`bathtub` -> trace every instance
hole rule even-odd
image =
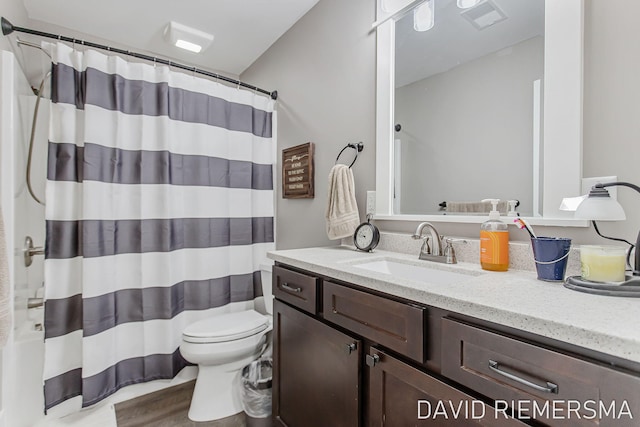
[[[44,333],[43,329],[44,313],[43,307],[26,309],[26,318],[14,329],[13,354],[13,378],[10,396],[11,406],[7,409],[7,426],[23,427],[32,426],[44,417],[44,411],[43,382],[42,378],[44,361]]]

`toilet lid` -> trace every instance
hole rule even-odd
[[[183,333],[183,339],[188,342],[197,343],[210,343],[230,341],[236,340],[254,335],[265,330],[268,326],[268,318],[254,310],[248,310],[239,312],[229,313],[213,316],[196,322],[186,327]]]

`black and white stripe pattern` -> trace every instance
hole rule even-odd
[[[51,46],[54,59],[46,199],[45,312],[45,410],[71,398],[84,407],[96,403],[126,385],[174,376],[186,363],[178,351],[184,326],[212,314],[246,308],[261,293],[259,265],[274,242],[272,99],[148,64],[130,64],[118,57],[110,57],[94,51],[78,52],[61,43]]]

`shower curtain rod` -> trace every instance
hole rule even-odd
[[[13,32],[19,32],[62,41],[80,44],[80,45],[109,51],[165,65],[172,67],[178,68],[218,79],[226,82],[244,87],[270,96],[273,100],[277,100],[278,95],[277,91],[268,91],[248,84],[232,78],[208,71],[163,59],[139,53],[129,51],[74,38],[44,32],[25,28],[12,25],[8,20],[2,17],[0,23],[3,35],[7,36]]]

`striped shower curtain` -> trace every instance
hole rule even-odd
[[[273,164],[272,121],[273,101],[263,96],[151,64],[129,63],[121,58],[89,50],[81,52],[59,43],[51,46],[53,57],[52,92],[46,198],[45,312],[45,363],[44,376],[45,410],[71,399],[64,407],[80,408],[96,403],[126,385],[173,377],[187,364],[178,351],[184,326],[217,312],[228,312],[252,307],[254,297],[261,295],[259,265],[268,250],[273,249]]]

